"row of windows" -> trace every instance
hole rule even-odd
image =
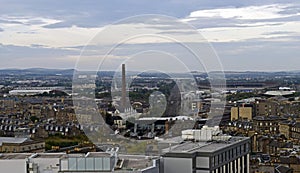
[[[267,127],[260,127],[256,130],[261,130],[268,131],[268,130],[272,132],[272,131],[276,131],[279,129],[276,127],[269,127],[265,126]]]
[[[249,143],[245,143],[245,144],[239,146],[228,150],[211,158],[211,162],[213,167],[221,164],[234,158],[241,156],[243,154],[247,153],[249,150]]]
[[[291,130],[295,132],[300,132],[300,128],[293,127]]]
[[[35,149],[43,148],[44,147],[43,143],[42,145],[26,146],[28,147],[23,146],[25,147],[20,148],[20,151],[27,151]],[[10,151],[15,152],[17,151],[16,147],[13,147],[13,149],[11,151],[9,147],[5,147],[4,150],[6,152],[12,152]]]
[[[34,149],[43,148],[44,146],[42,143],[41,145],[29,146],[27,148],[29,150]],[[23,152],[25,150],[26,150],[26,147],[22,147]]]
[[[244,158],[245,159],[236,160],[223,166],[219,167],[212,171],[212,173],[220,173],[237,172],[247,172],[249,163],[248,162],[247,156],[243,156]]]
[[[272,126],[273,125],[278,126],[278,123],[277,122],[271,123],[273,122],[264,122],[266,123],[261,122],[256,124],[259,126]]]
[[[63,172],[64,170],[71,171],[88,171],[86,170],[93,171],[101,171],[99,172],[106,171],[110,171],[111,167],[111,158],[103,157],[96,158],[90,157],[92,158],[70,158],[66,161],[68,162],[67,167],[63,168]]]
[[[299,139],[300,139],[300,134],[298,133],[291,133],[292,138]]]

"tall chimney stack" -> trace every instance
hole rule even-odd
[[[121,106],[123,110],[125,110],[126,104],[126,79],[125,64],[122,64],[122,91]]]

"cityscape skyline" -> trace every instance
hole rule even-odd
[[[293,0],[254,0],[250,1],[232,0],[192,0],[188,1],[174,0],[159,1],[113,0],[109,1],[84,0],[45,1],[33,0],[0,0],[0,172],[27,173],[114,172],[131,173],[263,173],[300,173],[300,60],[299,42],[300,38],[300,2]]]

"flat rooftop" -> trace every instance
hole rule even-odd
[[[100,152],[90,152],[88,156],[86,157],[111,157],[111,154],[110,153]]]
[[[121,171],[132,169],[136,170],[141,170],[152,166],[153,164],[153,160],[159,159],[157,157],[153,157],[141,155],[119,155],[119,160],[124,160],[123,166],[122,169],[118,170],[115,171],[118,172],[123,172]]]
[[[0,160],[5,160],[20,159],[25,159],[30,157],[31,155],[32,157],[32,153],[7,153],[3,154],[0,154]]]
[[[221,141],[203,142],[195,142],[187,141],[181,144],[176,145],[171,147],[172,148],[166,148],[162,151],[165,153],[192,153],[197,152],[210,153],[215,152],[219,150],[224,148],[229,147],[243,141],[249,140],[249,138],[245,137],[232,137],[227,141]]]
[[[75,157],[85,157],[85,155],[83,154],[75,154],[57,153],[0,153],[0,160],[4,160],[21,159],[31,158],[33,159],[37,158],[44,159],[56,158],[58,159],[62,158]]]
[[[65,153],[38,153],[40,154],[36,154],[32,155],[31,159],[32,158],[65,158],[69,156]]]
[[[110,153],[96,152],[92,152],[94,153],[89,153],[89,155],[81,154],[76,154],[54,153],[6,153],[0,154],[0,160],[23,160],[24,162],[28,159],[42,159],[39,161],[45,163],[49,161],[49,159],[60,159],[75,158],[80,157],[84,158],[93,157],[97,158],[98,157],[110,157],[111,155]],[[149,156],[141,155],[118,155],[118,162],[122,163],[122,164],[121,168],[116,168],[115,172],[123,172],[135,170],[142,170],[153,166],[153,161],[158,159],[158,157]]]

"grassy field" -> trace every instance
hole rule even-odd
[[[46,145],[46,150],[51,150],[53,146],[57,146],[61,148],[71,146],[77,145],[86,141],[88,141],[88,138],[84,135],[80,135],[72,137],[68,137],[60,135],[51,135],[53,136],[49,136],[45,141]]]

